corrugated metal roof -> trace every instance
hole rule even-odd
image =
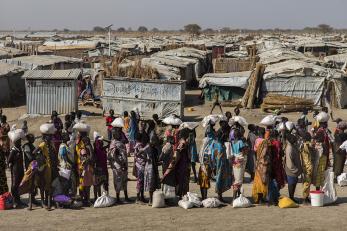
[[[30,70],[25,72],[22,78],[27,79],[77,79],[81,73],[81,70],[79,69],[71,69],[69,70]]]

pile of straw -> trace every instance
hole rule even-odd
[[[309,99],[305,99],[297,97],[292,97],[273,94],[268,94],[264,99],[261,108],[263,111],[274,110],[278,109],[282,112],[293,112],[302,111],[305,109],[311,110],[314,106],[314,102],[313,101]]]
[[[116,56],[111,60],[111,64],[109,65],[102,61],[102,65],[105,71],[105,73],[106,77],[110,77],[114,76],[121,77],[135,78],[142,79],[159,79],[159,75],[158,70],[149,66],[142,66],[141,63],[141,59],[136,59],[134,65],[130,65],[126,67],[119,67],[122,62],[126,57],[125,53],[121,53]]]

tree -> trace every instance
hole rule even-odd
[[[127,30],[123,27],[121,27],[117,29],[117,32],[125,32]]]
[[[154,32],[159,32],[159,29],[154,27],[151,31]]]
[[[95,26],[93,29],[94,32],[104,32],[107,30],[104,28],[99,26]]]
[[[324,24],[320,24],[319,26],[318,24],[318,29],[325,34],[326,33],[332,32],[333,30],[333,29],[330,25]]]
[[[63,31],[65,32],[69,32],[70,30],[66,28],[64,28]]]
[[[185,26],[184,27],[184,31],[191,34],[195,35],[199,35],[201,31],[201,27],[197,24],[189,24]]]
[[[147,32],[148,30],[145,26],[141,26],[138,28],[138,32]]]

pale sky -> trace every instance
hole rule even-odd
[[[196,23],[205,28],[220,28],[224,27],[253,29],[268,28],[286,28],[299,29],[308,26],[315,26],[322,23],[328,24],[336,28],[347,28],[347,0],[0,0],[0,30],[47,29],[90,29],[96,26],[106,26],[114,23],[114,29],[121,27],[136,29],[143,25],[149,28],[156,27],[160,29],[180,29],[188,23]]]

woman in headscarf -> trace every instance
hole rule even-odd
[[[148,123],[148,129],[146,134],[148,134],[149,138],[149,146],[145,148],[147,149],[145,150],[146,156],[146,162],[144,176],[144,190],[145,192],[149,192],[150,196],[150,200],[149,203],[151,206],[153,197],[153,192],[158,189],[160,189],[160,181],[158,168],[159,154],[159,139],[155,132],[155,125],[154,123],[151,119]]]
[[[297,202],[294,197],[296,186],[298,181],[298,177],[302,174],[302,168],[298,146],[296,137],[289,132],[290,131],[285,131],[284,136],[285,144],[284,142],[285,148],[285,170],[287,177],[289,196],[289,198],[293,200],[295,202]]]
[[[43,134],[42,141],[36,149],[34,150],[33,155],[37,155],[39,152],[43,154],[45,161],[45,165],[42,176],[43,176],[44,185],[42,186],[45,192],[41,192],[41,197],[45,196],[45,205],[47,205],[47,207],[48,211],[51,207],[51,203],[52,193],[51,184],[55,178],[56,177],[58,176],[58,159],[57,157],[55,148],[51,140],[52,140],[52,135],[50,134]],[[45,195],[42,194],[44,193]]]
[[[94,132],[94,142],[95,164],[95,177],[94,194],[95,200],[96,198],[101,196],[101,186],[102,184],[104,190],[108,193],[109,191],[109,178],[107,166],[107,154],[106,150],[108,145],[104,146],[104,140],[102,136],[96,132]]]
[[[117,203],[120,203],[120,191],[124,191],[124,195],[126,203],[131,201],[128,197],[127,189],[128,177],[128,162],[127,157],[126,148],[124,144],[121,140],[122,139],[122,135],[121,130],[117,129],[113,129],[112,131],[113,135],[113,138],[110,145],[108,153],[108,159],[111,166],[111,168],[113,172],[114,183],[114,187],[116,192],[117,199]]]
[[[165,175],[166,171],[171,167],[173,166],[173,161],[175,160],[174,155],[174,149],[173,151],[174,143],[174,139],[172,136],[168,136],[165,145],[163,146],[161,156],[160,154],[159,160],[162,164],[162,174]],[[163,185],[163,188],[164,192],[167,186],[174,187],[176,186],[176,181],[175,172],[173,169],[162,181]]]
[[[80,194],[82,195],[82,199],[85,206],[90,206],[90,189],[94,184],[94,155],[92,145],[91,145],[89,137],[86,136],[81,139],[84,145],[84,147],[80,153],[80,163],[79,167],[80,179]]]
[[[129,124],[128,133],[129,145],[130,149],[135,145],[136,141],[137,134],[139,133],[138,122],[136,115],[137,114],[133,111],[130,112]]]
[[[255,146],[254,149],[256,153],[256,167],[254,180],[252,190],[252,196],[255,203],[263,203],[267,197],[269,181],[271,169],[271,143],[266,139],[264,139],[265,129],[260,127],[258,130],[258,136],[259,136],[255,142]]]
[[[162,181],[163,182],[165,182],[166,178],[171,176],[171,174],[175,174],[176,188],[176,195],[180,197],[181,199],[189,190],[189,177],[190,171],[189,167],[190,163],[189,157],[188,144],[189,132],[187,128],[180,130],[179,135],[180,139],[176,150],[174,150],[174,157],[172,161],[163,176]]]
[[[334,173],[335,177],[339,176],[343,172],[346,159],[346,152],[340,148],[343,142],[347,140],[347,135],[345,131],[347,127],[347,122],[340,120],[342,119],[337,119],[336,122],[337,122],[337,126],[334,133],[334,142],[332,146],[334,155],[334,160],[333,165]]]
[[[241,187],[243,183],[244,174],[247,161],[247,154],[248,150],[246,142],[242,139],[240,131],[238,129],[234,130],[234,139],[231,143],[232,153],[233,157],[232,158],[233,173],[234,177],[233,190],[233,199],[236,199],[241,193]]]
[[[199,156],[198,155],[196,141],[195,142],[196,137],[196,133],[195,129],[191,130],[190,130],[188,142],[189,146],[190,157],[191,161],[191,166],[193,173],[194,179],[194,183],[198,182],[197,181],[196,166],[196,162],[200,161],[199,160]]]
[[[198,176],[198,185],[200,186],[201,196],[203,200],[207,198],[208,189],[210,188],[210,182],[212,169],[211,154],[211,142],[213,142],[213,139],[209,139],[207,136],[204,140],[204,145],[201,150],[199,154],[199,158],[200,166]]]
[[[224,202],[224,200],[222,196],[223,193],[231,188],[232,184],[231,169],[229,160],[227,159],[226,150],[224,143],[227,140],[223,140],[223,138],[222,134],[218,134],[217,140],[211,144],[211,151],[213,155],[212,155],[216,160],[215,171],[216,173],[215,178],[216,180],[215,191],[218,195],[218,199],[223,202]]]
[[[283,154],[281,142],[279,138],[279,134],[277,130],[272,130],[270,135],[271,149],[271,171],[269,185],[269,202],[271,202],[277,205],[279,196],[280,196],[280,189],[284,188],[286,181],[285,177],[286,177],[282,159]]]
[[[309,196],[310,194],[310,185],[311,187],[313,169],[312,162],[312,156],[313,152],[311,142],[311,137],[310,133],[306,132],[301,136],[303,143],[301,149],[301,155],[303,174],[304,178],[303,179],[303,195],[304,203],[309,204],[310,204]]]
[[[316,187],[317,190],[320,190],[324,183],[324,173],[327,168],[327,167],[329,152],[330,143],[329,138],[327,131],[327,122],[319,122],[319,127],[316,131],[313,137],[313,138],[315,142],[314,146],[315,148],[313,166],[313,183]]]

